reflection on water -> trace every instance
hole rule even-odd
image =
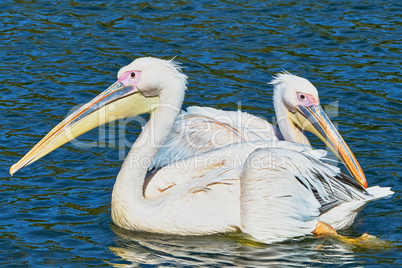
[[[137,266],[251,266],[369,266],[396,267],[401,265],[401,200],[400,195],[402,127],[400,113],[402,107],[401,52],[401,2],[396,0],[384,1],[250,1],[128,1],[53,1],[5,0],[0,3],[0,56],[0,117],[0,147],[2,155],[0,163],[0,257],[2,265],[66,267]],[[113,182],[121,164],[118,143],[114,143],[109,134],[118,128],[109,125],[103,133],[99,128],[81,137],[80,141],[100,143],[98,148],[83,148],[66,145],[11,177],[7,170],[75,106],[87,102],[113,82],[119,68],[139,56],[154,56],[168,59],[177,56],[190,80],[184,106],[197,105],[229,110],[237,109],[239,102],[243,110],[272,121],[273,114],[271,86],[267,85],[273,74],[285,69],[312,81],[319,90],[322,104],[336,104],[339,108],[332,118],[364,169],[369,185],[391,186],[395,193],[393,198],[370,203],[360,214],[352,228],[342,231],[346,235],[356,237],[367,231],[391,244],[373,249],[355,246],[332,238],[305,238],[272,245],[252,245],[240,235],[220,235],[200,237],[180,237],[122,231],[110,223],[110,199]],[[141,130],[141,125],[132,123],[127,126],[126,136],[132,142]],[[313,146],[322,146],[318,139],[313,139]]]
[[[134,264],[139,263],[158,265],[171,264],[178,266],[211,266],[218,267],[235,265],[237,266],[269,267],[301,266],[323,264],[349,264],[358,265],[354,252],[358,248],[334,238],[315,238],[309,237],[286,242],[269,245],[258,244],[247,239],[240,234],[204,236],[199,237],[193,236],[189,237],[153,234],[127,231],[111,224],[111,228],[116,235],[116,246],[109,247],[115,254],[121,257],[125,262],[110,263],[117,267],[129,267]]]

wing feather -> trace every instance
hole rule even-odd
[[[176,121],[172,131],[165,144],[158,152],[150,167],[150,170],[162,167],[166,165],[191,156],[226,146],[235,143],[248,141],[269,140],[278,140],[279,130],[263,119],[247,113],[239,111],[225,111],[207,107],[198,107],[194,106],[188,108],[179,115]]]
[[[308,149],[296,151],[284,148],[259,148],[252,153],[246,161],[240,178],[241,182],[241,218],[242,230],[258,240],[268,243],[285,240],[289,238],[311,234],[322,215],[343,204],[357,203],[356,208],[363,207],[366,202],[372,200],[372,195],[363,188],[351,181],[352,179],[341,173],[339,169],[335,169],[322,162],[318,154],[311,154]],[[352,222],[357,212],[353,212],[351,216],[344,214],[345,218],[339,220],[345,224]],[[261,163],[268,163],[268,165],[261,165]],[[285,163],[278,166],[277,163]],[[386,194],[385,190],[382,194]]]

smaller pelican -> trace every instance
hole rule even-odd
[[[124,162],[113,187],[111,212],[112,220],[116,225],[126,229],[162,233],[186,235],[202,235],[240,230],[260,241],[268,243],[309,234],[322,232],[323,227],[327,234],[351,225],[358,212],[369,202],[393,194],[388,188],[372,187],[364,189],[365,181],[359,165],[343,140],[318,106],[317,100],[301,93],[292,100],[296,108],[291,116],[295,128],[314,128],[330,145],[335,147],[348,168],[359,183],[340,172],[339,168],[324,163],[320,160],[325,154],[302,144],[283,141],[253,141],[231,144],[174,162],[147,174],[152,161],[171,133],[183,102],[186,86],[186,77],[175,62],[152,58],[140,58],[118,71],[118,80],[94,99],[69,116],[53,129],[20,160],[9,169],[12,174],[82,134],[100,125],[119,118],[151,113],[150,119],[133,145]],[[314,123],[305,125],[306,120]]]
[[[264,140],[271,141],[284,140],[312,146],[303,131],[308,131],[318,136],[345,165],[354,178],[367,189],[367,184],[364,173],[354,155],[342,137],[335,128],[321,107],[317,89],[306,79],[287,72],[277,74],[270,84],[274,85],[274,95],[273,100],[278,126],[274,126],[265,120],[245,112],[237,111],[225,111],[207,107],[188,107],[186,112],[181,113],[175,123],[172,132],[164,146],[157,153],[150,169],[159,168],[175,161],[218,148],[234,143]]]

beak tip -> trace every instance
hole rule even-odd
[[[365,189],[368,188],[368,185],[365,175],[361,169],[360,170],[359,175],[356,176],[358,177],[355,177],[359,184],[363,186]]]
[[[361,177],[362,176],[355,177],[356,181],[363,187],[366,189],[367,187],[368,189],[368,184],[364,175]]]
[[[14,173],[18,170],[15,166],[17,165],[15,164],[11,166],[9,170],[11,176],[13,176]]]

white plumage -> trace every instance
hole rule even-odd
[[[238,112],[224,112],[213,109],[193,107],[176,119],[179,114],[186,87],[186,78],[174,62],[151,58],[140,58],[120,70],[117,82],[89,103],[57,126],[16,164],[11,167],[11,174],[36,160],[70,140],[74,134],[79,135],[98,125],[112,120],[107,116],[120,114],[126,117],[148,112],[152,113],[150,119],[133,145],[119,172],[113,190],[111,215],[114,223],[125,229],[184,235],[202,235],[240,230],[263,242],[268,243],[313,233],[318,221],[324,221],[338,229],[351,225],[355,216],[367,202],[393,194],[388,188],[371,187],[366,190],[352,179],[340,173],[339,168],[324,163],[320,160],[325,154],[308,146],[300,127],[294,125],[299,121],[291,116],[284,119],[285,124],[281,128],[282,134],[289,140],[304,142],[304,144],[278,140],[278,131],[264,120],[244,113],[239,116]],[[288,85],[297,95],[287,103],[304,110],[297,105],[316,103],[314,87],[297,87],[309,85],[308,81],[288,74],[281,74],[273,81],[280,87],[286,87],[282,80],[291,79]],[[106,119],[92,123],[100,110],[106,113]],[[194,147],[182,141],[189,137],[199,147]],[[219,115],[234,119],[230,122],[223,122]],[[206,119],[211,129],[200,128]],[[118,109],[105,109],[113,103]],[[283,108],[276,105],[275,109],[287,113]],[[221,131],[221,138],[216,137],[216,131]],[[153,172],[147,174],[151,167]]]
[[[273,125],[261,118],[250,114],[246,112],[236,111],[225,111],[216,109],[209,107],[200,107],[196,106],[188,107],[186,111],[182,111],[179,115],[167,140],[163,147],[159,150],[149,169],[162,167],[167,164],[199,153],[219,148],[232,143],[265,140],[270,141],[285,140],[304,144],[310,146],[308,139],[305,135],[302,128],[298,127],[289,117],[289,113],[293,113],[297,109],[297,105],[304,103],[297,99],[298,93],[302,93],[306,96],[311,96],[311,103],[315,104],[319,104],[319,99],[317,90],[308,80],[291,74],[287,72],[279,73],[270,83],[274,86],[274,104],[278,126]]]

